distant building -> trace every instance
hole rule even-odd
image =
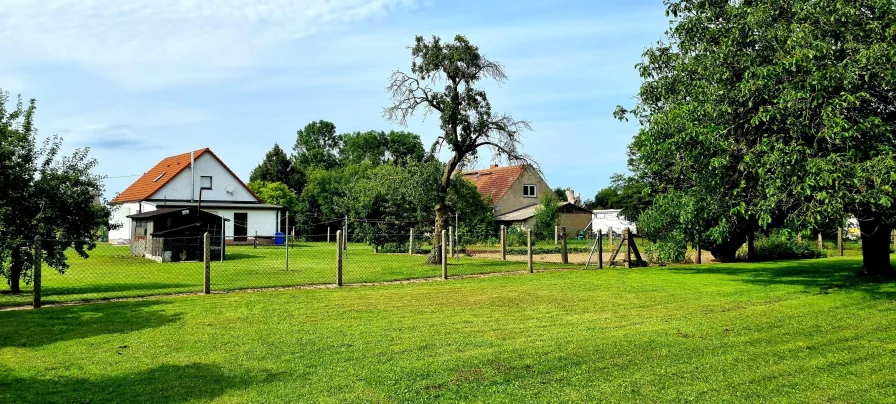
[[[541,203],[541,199],[543,192],[554,192],[534,167],[526,165],[521,165],[501,167],[495,164],[486,169],[468,171],[463,173],[463,178],[471,182],[476,186],[483,198],[491,198],[495,208],[496,222],[510,226],[515,226],[525,229],[531,229],[534,225],[534,215],[536,207]],[[568,201],[560,201],[561,218],[560,225],[566,227],[568,235],[574,235],[579,231],[586,230],[591,219],[591,211],[576,205],[573,193],[569,192]]]
[[[625,228],[629,228],[632,234],[638,234],[636,223],[628,221],[625,217],[621,215],[620,210],[616,209],[606,209],[604,210],[594,210],[592,214],[592,221],[591,225],[593,233],[595,233],[599,230],[604,234],[608,234],[611,230],[616,234],[621,234]]]
[[[134,238],[136,229],[131,216],[165,208],[178,208],[201,207],[202,211],[225,218],[224,234],[228,241],[245,242],[256,234],[272,239],[278,230],[283,230],[281,224],[280,206],[264,204],[208,147],[163,159],[122,192],[109,202],[113,210],[111,222],[121,224],[119,228],[109,232],[109,241],[128,242]]]

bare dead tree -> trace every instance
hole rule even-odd
[[[392,74],[388,88],[393,100],[393,105],[384,109],[384,118],[406,126],[408,117],[419,111],[425,116],[435,112],[439,114],[442,133],[433,144],[431,149],[434,154],[447,146],[452,153],[443,170],[437,195],[435,226],[432,251],[427,261],[434,264],[440,264],[440,235],[445,226],[449,211],[446,201],[450,183],[459,165],[467,158],[475,158],[480,148],[487,148],[496,159],[505,158],[511,163],[536,165],[529,156],[519,151],[522,131],[532,129],[527,121],[519,121],[506,114],[494,113],[485,91],[477,87],[481,80],[490,79],[502,84],[507,78],[504,69],[499,63],[487,60],[463,35],[456,35],[452,43],[443,43],[436,35],[429,41],[417,35],[412,51],[411,74],[396,70]]]

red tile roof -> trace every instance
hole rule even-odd
[[[157,191],[176,176],[182,171],[190,166],[190,158],[191,152],[185,153],[165,158],[144,174],[137,180],[117,196],[110,201],[112,203],[134,202],[149,199]],[[195,160],[205,153],[209,153],[213,157],[239,181],[241,185],[245,188],[258,200],[260,200],[220,159],[208,148],[203,148],[193,152]]]
[[[463,177],[476,185],[478,190],[483,198],[490,197],[495,204],[527,168],[524,164],[515,166],[501,167],[493,167],[486,169],[464,172]]]

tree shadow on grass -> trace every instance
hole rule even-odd
[[[209,401],[231,390],[238,390],[273,381],[278,375],[264,373],[232,374],[210,364],[193,363],[184,365],[165,364],[149,369],[131,373],[109,375],[104,377],[66,377],[48,378],[19,376],[7,368],[0,371],[0,402],[14,403],[85,403],[89,402],[108,403],[134,403],[141,402],[164,403],[178,403],[196,401]]]
[[[896,282],[870,278],[861,275],[861,260],[853,259],[834,258],[790,261],[778,261],[751,263],[716,264],[712,265],[671,267],[666,270],[682,273],[729,275],[745,283],[764,286],[779,285],[791,285],[805,287],[808,292],[826,294],[839,290],[850,290],[862,292],[876,298],[887,299],[896,299]]]
[[[104,294],[108,295],[116,292],[120,292],[124,293],[128,296],[144,296],[157,294],[172,293],[172,290],[179,291],[195,290],[197,292],[202,290],[202,281],[201,277],[197,277],[197,283],[138,282],[127,282],[94,284],[55,286],[51,286],[43,285],[42,291],[45,300],[52,301],[54,296],[95,294]],[[130,293],[128,292],[145,291],[145,293]],[[122,297],[120,296],[106,296],[109,297]],[[99,299],[104,296],[98,296]]]
[[[167,303],[160,301],[141,301],[118,304],[88,305],[21,311],[0,312],[0,348],[9,347],[36,347],[63,341],[73,340],[109,334],[124,334],[141,330],[159,327],[179,321],[182,315],[164,312],[158,307]]]

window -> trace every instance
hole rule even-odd
[[[536,186],[531,184],[525,184],[527,185],[523,185],[523,196],[526,197],[536,197]]]
[[[200,185],[201,189],[212,189],[212,177],[210,176],[201,176],[200,179]]]

